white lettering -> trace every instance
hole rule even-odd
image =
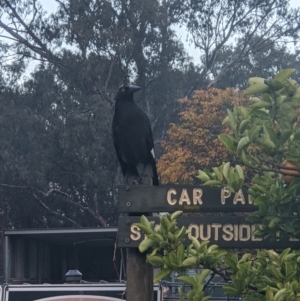
[[[173,198],[175,199],[172,199],[172,195],[176,195],[177,193],[175,189],[172,188],[168,190],[167,195],[167,201],[170,206],[171,204],[171,206],[176,204],[177,203],[177,199]]]
[[[135,225],[131,225],[131,229],[130,227],[131,232],[130,236],[131,240],[136,241],[140,239],[141,237],[140,229],[136,226]]]
[[[229,198],[231,194],[232,193],[228,190],[224,188],[222,188],[221,191],[221,204],[224,205],[225,205],[225,199]]]
[[[237,204],[237,202],[241,202],[244,206],[245,202],[245,200],[244,195],[241,189],[235,194],[233,201],[233,204]]]
[[[250,225],[242,224],[241,224],[239,228],[239,240],[242,241],[246,241],[250,240],[251,236],[251,232]],[[247,235],[244,236],[244,231],[242,230],[246,230],[245,233]]]
[[[218,241],[219,238],[218,233],[220,227],[221,229],[222,225],[220,224],[214,223],[210,226],[213,228],[214,228],[214,240],[217,241]]]
[[[200,228],[200,239],[203,240],[209,240],[211,237],[211,225],[207,224],[206,227],[207,228],[206,231],[206,236],[204,236],[204,226],[206,225],[201,224],[199,228]]]
[[[189,205],[191,204],[191,202],[187,192],[187,189],[183,189],[179,200],[179,204],[182,205],[184,201],[187,205]]]
[[[190,239],[191,237],[192,236],[198,239],[199,237],[199,226],[196,224],[190,224],[188,228],[189,233],[188,236]]]
[[[203,194],[203,193],[202,189],[198,188],[194,188],[193,191],[193,204],[196,205],[198,204],[201,205],[203,204],[203,202],[201,198]]]
[[[239,225],[236,225],[235,223],[234,228],[234,240],[237,241],[238,241],[238,233],[239,235],[238,231]]]
[[[226,241],[234,240],[233,239],[234,236],[232,230],[233,232],[233,225],[231,224],[226,224],[224,225],[222,231],[223,229],[224,234],[222,234],[222,238]]]

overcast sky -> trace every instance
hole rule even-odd
[[[47,11],[51,12],[55,11],[56,7],[56,4],[58,4],[54,1],[56,0],[40,0],[40,1],[44,7]],[[300,0],[290,0],[290,2],[291,6],[295,7],[299,7],[300,5]]]
[[[184,43],[186,50],[190,56],[194,57],[194,60],[196,63],[197,59],[197,54],[198,52],[193,45],[190,45],[187,41],[187,33],[184,28],[178,28],[177,33],[179,37],[181,37],[183,43]],[[45,10],[49,12],[50,13],[55,11],[57,6],[57,2],[54,0],[40,0]],[[293,7],[299,7],[300,5],[300,0],[290,0],[290,5]]]

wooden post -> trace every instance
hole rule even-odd
[[[126,296],[127,296],[126,300],[133,301],[153,301],[154,296],[153,289],[153,269],[151,265],[146,262],[146,255],[139,252],[138,248],[127,248],[127,285]]]
[[[126,300],[131,301],[154,301],[153,278],[153,268],[150,264],[146,263],[146,254],[139,252],[138,248],[127,248],[126,268],[127,282],[126,296]],[[145,180],[143,184],[152,185],[152,179],[148,179],[151,180],[145,184]]]

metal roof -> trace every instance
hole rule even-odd
[[[4,237],[20,237],[26,239],[30,239],[48,242],[62,243],[62,244],[99,241],[103,242],[108,241],[115,241],[117,236],[117,228],[113,227],[107,228],[92,228],[52,229],[39,229],[17,230],[3,230]]]

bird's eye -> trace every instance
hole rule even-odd
[[[122,92],[125,92],[125,88],[122,88]]]

